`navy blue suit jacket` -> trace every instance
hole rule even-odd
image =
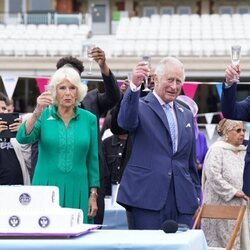
[[[193,121],[193,116],[191,111],[175,102],[174,107],[177,119],[178,127],[178,147],[177,152],[173,154],[172,145],[167,118],[165,112],[153,93],[149,93],[146,97],[139,98],[140,92],[133,92],[128,88],[122,101],[118,118],[118,124],[131,133],[133,140],[133,149],[128,163],[124,171],[120,185],[117,200],[120,204],[126,207],[130,206],[135,207],[153,210],[161,210],[166,203],[169,186],[173,177],[177,207],[180,213],[187,214],[193,214],[198,207],[198,199],[200,192],[200,185],[195,160],[195,141]]]
[[[225,84],[223,84],[223,89],[222,93],[221,104],[222,112],[225,118],[250,122],[250,97],[248,97],[242,101],[238,102],[236,101],[237,93],[237,84],[233,84],[231,87],[227,88],[226,89]],[[245,164],[243,178],[243,190],[246,195],[250,196],[250,149],[249,145],[250,141],[248,141],[247,151],[245,159]]]

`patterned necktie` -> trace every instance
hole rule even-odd
[[[173,115],[171,111],[171,106],[168,104],[163,105],[165,106],[164,112],[165,111],[167,117],[170,130],[170,133],[172,141],[173,149],[173,153],[175,153],[177,149],[176,148],[177,144],[176,146],[176,125]]]

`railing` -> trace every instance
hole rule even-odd
[[[74,14],[70,14],[48,13],[0,13],[0,23],[3,24],[49,24],[75,24],[79,25],[84,24],[89,24],[90,22],[90,16],[88,13],[84,14],[80,13]]]

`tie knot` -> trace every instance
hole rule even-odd
[[[168,104],[165,104],[165,108],[168,110],[172,109],[171,108],[170,104],[166,103]]]

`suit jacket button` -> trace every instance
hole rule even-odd
[[[168,174],[170,177],[172,175],[172,171],[169,171]]]

